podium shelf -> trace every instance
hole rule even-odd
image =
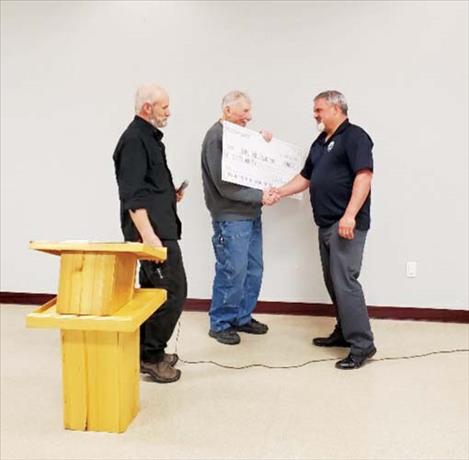
[[[112,315],[108,316],[63,314],[57,313],[56,309],[57,297],[53,299],[27,315],[26,322],[27,327],[34,328],[57,328],[65,330],[100,331],[133,332],[161,306],[165,302],[167,297],[166,290],[162,289],[136,289],[134,298]]]

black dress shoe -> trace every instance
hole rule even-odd
[[[336,327],[329,337],[318,337],[313,339],[313,344],[317,346],[324,347],[350,347],[350,345],[343,337],[341,332]]]
[[[374,356],[377,350],[373,345],[365,353],[361,355],[353,355],[351,353],[345,358],[337,362],[334,366],[338,369],[345,370],[356,369],[362,366],[365,362],[367,360]]]

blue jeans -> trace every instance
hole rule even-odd
[[[251,321],[251,315],[256,306],[261,286],[263,270],[262,239],[262,228],[261,217],[254,219],[235,221],[212,221],[214,232],[212,239],[216,260],[211,306],[209,313],[211,330],[217,332],[225,330],[233,326],[241,326]]]

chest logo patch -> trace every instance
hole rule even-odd
[[[327,151],[330,152],[333,148],[335,144],[333,140],[327,147]]]

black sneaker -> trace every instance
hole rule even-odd
[[[240,337],[237,333],[233,328],[230,328],[225,330],[217,332],[212,330],[209,331],[209,336],[216,339],[219,342],[223,344],[231,345],[235,345],[240,343]]]
[[[268,329],[268,326],[252,318],[249,322],[244,325],[240,326],[236,326],[235,329],[236,331],[243,332],[251,334],[263,334],[267,333]]]

